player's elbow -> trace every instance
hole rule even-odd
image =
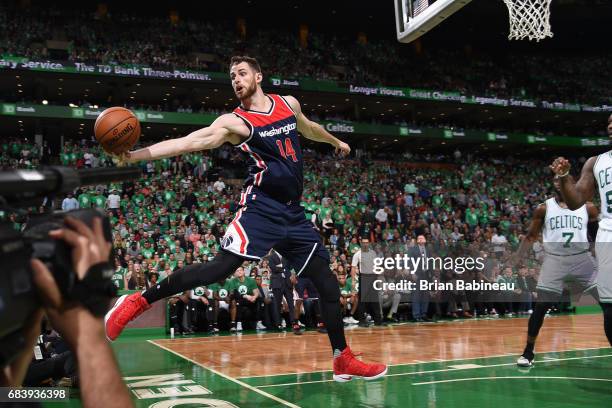
[[[316,135],[321,135],[325,133],[326,133],[326,131],[324,127],[320,124],[315,122],[311,122],[313,131]]]
[[[322,126],[316,122],[308,121],[307,125],[302,133],[307,138],[311,140],[318,141],[320,138],[319,134],[320,135],[324,130]]]

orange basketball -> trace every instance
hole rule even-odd
[[[112,107],[103,111],[96,120],[94,127],[94,133],[97,140],[105,151],[109,153],[119,155],[128,151],[136,144],[139,139],[141,133],[141,129],[139,121],[135,115],[128,109],[121,107]]]

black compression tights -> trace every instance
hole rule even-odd
[[[612,303],[602,303],[600,304],[603,310],[604,318],[604,328],[606,336],[611,346],[612,346]]]
[[[144,292],[143,296],[149,304],[172,295],[200,286],[212,284],[228,277],[243,263],[244,259],[232,253],[225,251],[220,251],[213,261],[202,264],[194,264],[178,270],[164,280]],[[316,255],[309,263],[300,276],[310,278],[320,295],[320,302],[321,316],[329,336],[333,353],[337,350],[341,351],[346,348],[341,310],[339,301],[340,297],[340,292],[337,280],[330,269],[328,261]]]
[[[541,301],[537,301],[532,314],[529,319],[528,324],[528,333],[526,345],[523,356],[533,360],[533,353],[536,340],[540,330],[543,324],[546,313],[553,304],[552,302]],[[538,292],[538,298],[542,300],[541,292]]]
[[[176,271],[161,282],[145,291],[143,296],[149,304],[181,292],[198,287],[215,283],[228,277],[243,263],[244,259],[232,253],[222,250],[218,254],[212,261],[205,263],[189,265]]]
[[[299,276],[308,278],[312,281],[319,294],[319,303],[322,321],[325,325],[332,348],[332,352],[341,351],[347,347],[346,343],[340,303],[340,293],[338,281],[332,272],[329,266],[329,262],[320,256],[315,256]]]

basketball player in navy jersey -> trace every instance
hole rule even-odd
[[[208,127],[195,131],[184,137],[165,141],[123,155],[121,160],[128,163],[155,160],[197,151],[213,149],[229,143],[240,149],[251,158],[252,164],[239,201],[240,208],[222,240],[222,250],[210,263],[190,265],[176,272],[169,278],[143,292],[120,297],[106,316],[106,333],[110,340],[116,339],[127,323],[149,308],[151,303],[185,290],[219,281],[230,275],[246,260],[258,260],[274,248],[300,276],[310,278],[319,292],[321,313],[332,346],[333,356],[334,379],[339,382],[350,381],[354,376],[370,380],[384,376],[388,368],[382,364],[366,364],[356,358],[346,343],[339,300],[340,294],[337,281],[329,266],[329,254],[322,244],[320,237],[306,218],[300,202],[303,186],[303,161],[298,132],[310,140],[330,144],[342,155],[350,154],[350,147],[329,133],[320,125],[307,119],[301,110],[300,104],[294,97],[265,94],[260,86],[263,78],[258,62],[251,57],[235,56],[230,61],[230,76],[234,92],[241,104],[231,113],[221,115]]]

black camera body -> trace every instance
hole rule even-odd
[[[85,277],[79,280],[72,266],[72,249],[62,240],[54,240],[47,234],[52,230],[65,227],[64,218],[68,214],[91,227],[94,217],[102,218],[104,236],[108,242],[112,242],[110,221],[98,210],[84,209],[61,213],[48,213],[30,216],[24,232],[17,231],[10,223],[0,223],[0,316],[0,366],[6,366],[25,346],[24,330],[32,313],[42,305],[32,278],[31,258],[41,259],[52,273],[64,300],[78,302],[89,309],[94,315],[101,316],[106,312],[110,300],[117,292],[111,281],[113,272],[110,261],[91,266]],[[16,170],[0,172],[0,209],[12,211],[40,205],[44,196],[51,203],[56,194],[72,192],[81,185],[97,185],[137,179],[142,175],[138,167],[114,168],[77,169],[61,166],[49,166],[34,170]]]
[[[111,227],[107,218],[99,210],[83,209],[65,213],[47,214],[31,217],[22,234],[7,224],[0,224],[0,260],[3,265],[3,278],[0,284],[0,365],[8,362],[22,346],[21,329],[28,318],[41,304],[33,281],[30,260],[36,258],[42,261],[51,271],[63,298],[69,301],[81,301],[84,294],[82,288],[78,289],[76,273],[73,268],[71,248],[62,240],[49,238],[49,231],[66,227],[63,220],[66,215],[79,219],[91,227],[94,216],[102,218],[104,235],[108,242],[112,241]],[[110,281],[110,277],[103,274],[91,274],[87,283],[98,291],[107,294],[109,299],[114,293],[114,286]]]

